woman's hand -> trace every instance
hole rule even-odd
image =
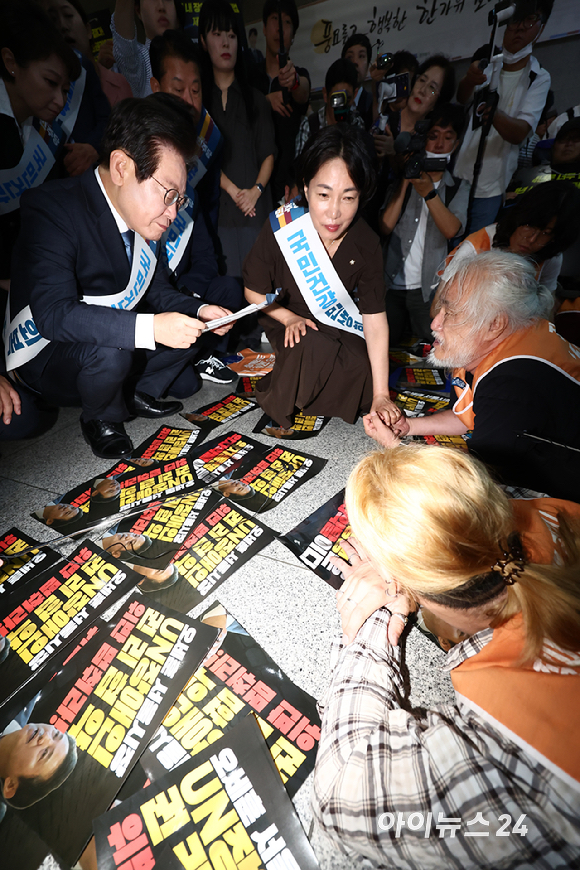
[[[372,418],[379,417],[381,421],[387,425],[394,426],[402,416],[402,411],[390,398],[387,394],[377,394],[373,397],[373,401],[369,416]]]
[[[376,572],[359,542],[352,538],[340,544],[350,559],[350,565],[337,557],[331,557],[331,562],[342,571],[345,581],[336,594],[337,606],[341,616],[342,628],[346,643],[352,642],[364,622],[375,612],[382,607],[386,607],[391,613],[387,636],[392,646],[397,644],[407,622],[407,616],[417,608],[406,595],[399,591],[398,585],[394,580],[389,583]]]
[[[303,318],[296,315],[291,315],[291,319],[285,323],[286,328],[285,332],[284,347],[288,347],[292,348],[300,342],[300,337],[306,335],[307,327],[318,331],[318,327],[312,320]]]
[[[255,208],[256,203],[260,195],[260,190],[255,186],[250,189],[239,189],[234,200],[245,216],[255,217],[256,213]]]

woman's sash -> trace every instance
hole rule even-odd
[[[292,202],[279,208],[270,214],[270,221],[275,238],[304,300],[313,316],[318,322],[333,326],[364,338],[362,315],[340,279],[307,211]]]
[[[36,121],[27,142],[22,156],[17,166],[0,171],[0,215],[9,213],[19,208],[21,195],[24,191],[38,186],[44,182],[55,162],[57,153],[70,135],[76,122],[86,80],[86,72],[83,67],[80,78],[72,83],[67,96],[67,100],[63,109],[52,124]]]
[[[129,281],[124,291],[106,296],[84,296],[81,301],[85,304],[116,308],[122,310],[131,310],[136,306],[147,290],[155,273],[156,258],[146,241],[136,233],[132,265]],[[7,328],[4,335],[6,370],[10,371],[23,365],[31,360],[51,342],[41,335],[34,322],[29,304],[17,314]],[[6,323],[10,312],[7,311]]]

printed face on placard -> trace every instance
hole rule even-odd
[[[16,806],[26,806],[36,802],[50,789],[50,783],[54,781],[54,788],[61,784],[62,777],[58,777],[58,772],[63,766],[70,752],[76,757],[76,748],[66,735],[51,725],[27,723],[27,725],[0,738],[0,762],[3,768],[3,796],[8,800],[13,800]],[[20,794],[25,788],[27,792],[26,797]],[[71,772],[74,767],[74,763],[70,767]],[[37,789],[32,786],[32,779]]]

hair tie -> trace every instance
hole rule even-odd
[[[502,555],[491,568],[491,571],[500,573],[507,587],[514,584],[519,576],[523,573],[526,562],[524,556],[518,534],[510,536],[508,540],[508,549],[502,549]]]

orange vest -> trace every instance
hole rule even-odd
[[[496,347],[473,372],[473,383],[471,387],[465,382],[465,369],[454,369],[453,374],[453,384],[458,398],[453,407],[454,412],[471,431],[475,425],[475,415],[473,409],[474,394],[478,383],[484,376],[501,364],[516,359],[533,359],[541,361],[561,372],[561,374],[580,385],[580,349],[567,341],[556,333],[554,324],[546,320],[540,320],[536,325],[513,333]],[[463,383],[456,384],[455,380]]]
[[[486,718],[490,717],[522,741],[562,771],[580,782],[580,742],[578,738],[578,723],[580,719],[580,655],[560,650],[560,667],[535,663],[522,667],[517,664],[524,645],[524,629],[522,615],[518,614],[493,632],[492,640],[476,655],[466,660],[451,672],[452,682],[457,693]],[[556,499],[511,500],[527,558],[536,563],[549,563],[558,559],[559,542],[557,516],[559,509],[580,520],[580,505]]]

